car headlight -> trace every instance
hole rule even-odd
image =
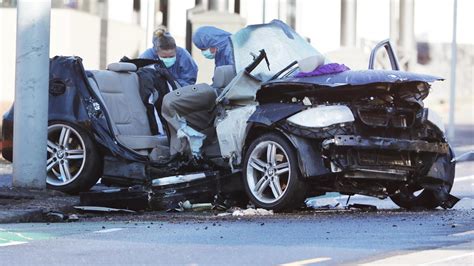
[[[341,105],[336,105],[334,106],[323,106],[307,109],[292,116],[286,120],[292,123],[301,126],[311,128],[317,128],[326,127],[331,125],[349,122],[354,122],[354,117],[351,111],[347,106]]]
[[[428,115],[427,120],[431,122],[434,125],[442,132],[444,133],[445,131],[445,127],[442,119],[440,115],[438,114],[433,110],[428,108]]]

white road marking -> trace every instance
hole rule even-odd
[[[390,257],[362,264],[360,265],[429,265],[449,262],[461,258],[468,257],[472,257],[474,260],[474,253],[470,248],[474,242],[469,242],[471,243],[466,243],[455,246],[441,248],[437,249],[427,250],[392,256]]]
[[[459,233],[452,234],[448,236],[456,236],[454,237],[460,236],[464,236],[474,234],[474,230],[472,230],[468,231]]]
[[[299,266],[313,264],[330,260],[332,259],[328,257],[319,257],[321,258],[316,258],[304,260],[298,261],[282,264],[279,266]]]
[[[21,238],[23,238],[27,240],[32,240],[34,239],[26,236],[25,236],[21,233],[14,233],[15,235]]]
[[[471,255],[474,260],[474,252],[469,253],[452,256],[445,258],[434,261],[428,262],[429,263],[419,264],[422,265],[431,265],[446,262],[461,258],[467,257]]]
[[[471,176],[456,177],[454,178],[454,182],[460,182],[468,180],[474,180],[474,175],[469,175]]]
[[[106,229],[95,231],[93,232],[96,233],[107,233],[119,231],[123,230],[123,228],[109,228],[111,229]]]
[[[24,244],[28,243],[29,242],[19,241],[10,241],[6,243],[0,243],[0,247],[10,246]]]

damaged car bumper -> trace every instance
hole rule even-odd
[[[375,149],[388,150],[403,151],[426,152],[445,154],[449,152],[449,145],[446,143],[431,143],[426,141],[418,140],[409,140],[389,138],[375,137],[371,137],[365,138],[360,136],[352,135],[336,135],[334,138],[325,140],[322,144],[322,147],[326,149],[333,145],[339,147],[351,147],[363,149]]]

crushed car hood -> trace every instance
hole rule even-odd
[[[331,102],[349,100],[361,97],[370,96],[389,93],[396,97],[415,102],[422,106],[422,100],[427,97],[429,93],[430,83],[443,79],[438,77],[427,75],[401,71],[387,70],[364,70],[350,71],[351,70],[340,73],[309,77],[292,77],[275,80],[264,83],[261,88],[257,93],[257,99],[261,104],[273,102],[287,102],[294,97],[299,98],[314,96],[322,100]]]
[[[425,82],[430,83],[444,79],[442,78],[434,76],[409,72],[392,70],[350,70],[344,72],[333,74],[310,77],[302,77],[298,78],[292,77],[270,81],[263,84],[265,86],[275,84],[296,84],[294,83],[303,84],[311,84],[330,87],[335,87],[351,85],[355,86],[360,85],[364,85],[378,83],[395,83],[418,82]]]

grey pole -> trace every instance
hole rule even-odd
[[[287,24],[294,29],[296,29],[296,0],[287,0],[286,15]]]
[[[399,25],[398,21],[399,17],[399,0],[390,0],[390,38],[392,42],[398,43],[398,35],[399,35],[398,31]]]
[[[148,0],[147,3],[147,14],[146,33],[146,39],[145,37],[146,43],[146,47],[147,47],[152,43],[153,37],[153,33],[155,29],[155,11],[156,9],[155,4],[155,0]]]
[[[209,0],[208,5],[208,9],[211,10],[219,11],[224,12],[228,12],[229,8],[229,1],[227,0]]]
[[[104,0],[100,3],[99,7],[100,11],[100,33],[99,54],[99,68],[102,69],[106,69],[107,63],[107,57],[108,35],[108,22],[109,14],[108,16],[109,11],[108,6],[109,8],[109,0]]]
[[[400,45],[405,70],[409,70],[410,64],[414,58],[413,54],[415,49],[414,26],[414,0],[400,0],[399,13],[399,47]]]
[[[14,111],[15,109],[14,122],[13,157],[13,186],[36,189],[45,189],[46,185],[47,137],[48,107],[49,67],[50,27],[51,0],[19,0],[17,7],[16,59],[15,96]]]
[[[356,27],[357,11],[357,7],[356,0],[341,0],[341,23],[340,42],[341,46],[349,46],[354,47],[356,44]]]
[[[456,76],[457,54],[457,0],[454,0],[453,11],[453,26],[452,33],[451,56],[451,66],[450,95],[449,114],[448,137],[451,140],[453,140],[455,136],[455,119],[454,112],[455,114],[456,90]]]

